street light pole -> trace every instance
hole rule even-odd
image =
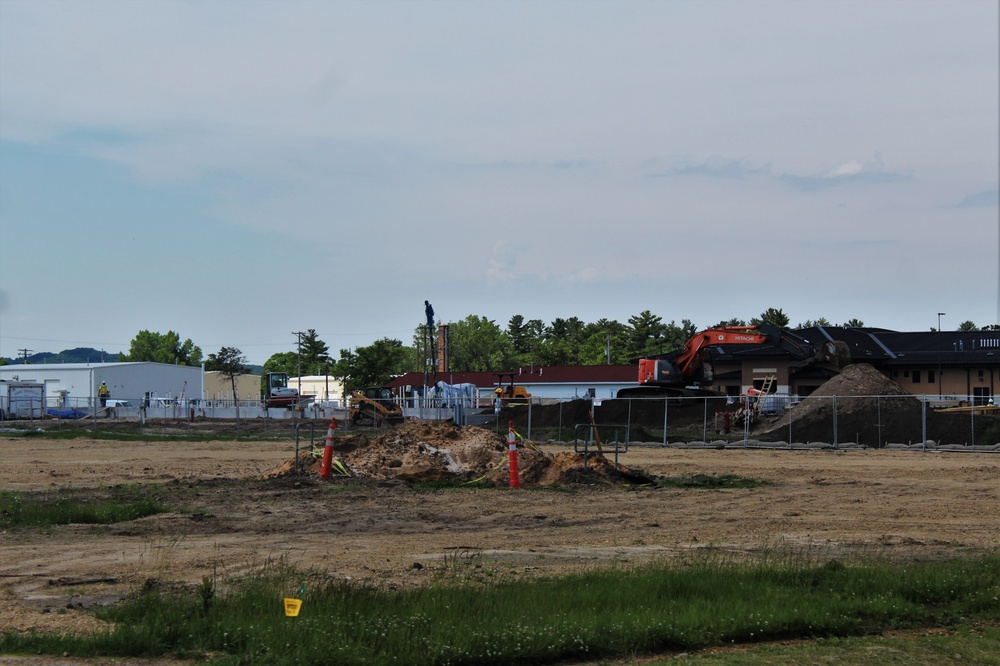
[[[941,317],[947,313],[939,312],[937,313],[938,321],[938,329],[937,327],[938,337],[938,377],[939,399],[942,399],[942,380],[941,376],[942,372],[941,355],[942,351],[941,346],[941,340],[940,336],[941,332]]]

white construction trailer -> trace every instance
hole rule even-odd
[[[98,390],[102,383],[106,384],[110,392],[109,399],[117,401],[126,401],[132,405],[160,403],[181,404],[202,399],[204,390],[204,372],[202,367],[197,367],[144,362],[125,362],[120,363],[70,364],[21,364],[0,366],[0,380],[7,382],[27,382],[42,385],[46,401],[45,409],[74,409],[89,411],[99,407]]]
[[[44,418],[46,411],[45,385],[39,382],[27,381],[12,381],[0,380],[0,421],[10,419],[31,419]]]

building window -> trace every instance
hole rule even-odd
[[[893,370],[891,373],[891,378],[894,378],[892,379],[898,378],[899,374],[900,373],[896,370]]]
[[[903,372],[903,376],[904,378],[908,378],[910,375],[910,371],[908,370],[904,370]]]
[[[912,383],[921,383],[921,372],[919,371],[913,371],[912,376]]]
[[[927,373],[927,383],[931,383],[931,384],[935,383],[936,379],[935,372],[934,370],[928,370]]]
[[[980,369],[979,371],[978,369],[978,378],[981,383],[984,379],[984,370]]]

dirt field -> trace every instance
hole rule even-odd
[[[239,573],[275,558],[335,575],[399,586],[419,585],[443,575],[462,573],[508,577],[553,573],[583,566],[600,566],[676,557],[700,548],[747,552],[776,547],[803,549],[818,557],[882,556],[894,558],[924,558],[966,553],[1000,546],[1000,458],[997,454],[854,450],[846,451],[728,450],[645,447],[632,449],[620,459],[631,468],[662,476],[730,473],[770,481],[772,485],[742,490],[702,490],[638,487],[621,483],[546,487],[417,490],[389,474],[319,481],[315,474],[264,476],[293,459],[290,442],[141,442],[0,438],[0,490],[50,490],[71,487],[100,489],[117,484],[157,484],[158,497],[184,510],[108,527],[73,525],[38,531],[3,533],[0,539],[0,630],[85,630],[98,624],[85,609],[112,601],[150,579],[196,583],[205,575]],[[503,439],[488,432],[495,461],[506,457]],[[468,438],[423,426],[411,436]],[[404,454],[385,463],[399,474],[414,463]],[[440,451],[418,441],[420,453],[440,457]],[[555,447],[541,447],[548,455],[563,451]],[[356,452],[366,449],[364,442],[353,442]],[[344,456],[360,469],[361,459]]]

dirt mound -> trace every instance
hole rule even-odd
[[[924,408],[920,400],[886,377],[870,364],[848,365],[840,374],[827,381],[784,416],[758,424],[753,436],[763,439],[781,438],[796,441],[839,443],[854,442],[878,448],[888,443],[912,443],[924,441]],[[926,410],[927,439],[948,443],[963,443],[969,440],[968,422],[946,414],[938,414]]]
[[[391,429],[373,438],[362,435],[338,436],[334,441],[334,456],[354,476],[372,479],[394,479],[408,482],[423,481],[468,481],[479,480],[490,485],[509,486],[509,452],[507,440],[493,432],[476,426],[458,426],[450,422],[413,420]],[[522,485],[547,485],[585,483],[624,484],[650,483],[651,479],[643,474],[614,464],[603,456],[590,454],[585,467],[583,455],[565,452],[552,456],[528,447],[519,447],[519,474]],[[319,475],[322,460],[310,452],[302,452],[299,461],[299,471],[304,474]],[[293,474],[295,470],[294,458],[264,475],[269,478]]]
[[[567,451],[549,455],[529,450],[519,454],[519,474],[522,485],[608,484],[615,485],[640,485],[653,483],[652,477],[620,465],[616,467],[612,461],[603,455],[588,454],[585,459],[583,454]],[[507,467],[492,472],[488,480],[497,485],[505,485],[510,481]]]

